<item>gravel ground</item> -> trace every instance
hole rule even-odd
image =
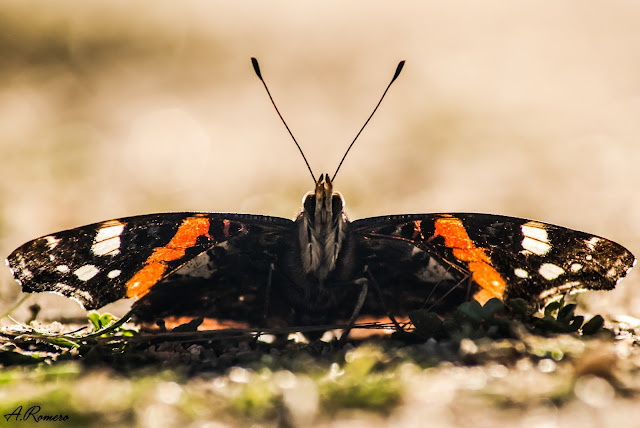
[[[517,338],[476,337],[420,340],[413,344],[387,336],[346,342],[272,343],[229,337],[225,339],[191,335],[158,341],[156,335],[134,336],[135,342],[114,338],[101,344],[72,349],[36,341],[23,331],[8,342],[11,329],[5,328],[1,356],[4,368],[0,375],[2,403],[8,422],[17,422],[34,406],[40,415],[60,415],[68,426],[102,426],[106,423],[139,427],[310,426],[423,426],[426,420],[430,426],[487,426],[583,427],[634,426],[640,382],[640,354],[637,337],[627,325],[615,324],[615,332],[607,330],[594,336],[557,334],[548,336],[520,332]],[[66,330],[73,326],[38,324],[38,331]]]

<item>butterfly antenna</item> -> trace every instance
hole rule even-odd
[[[389,89],[394,82],[400,74],[405,64],[405,59],[399,62],[393,77],[388,85],[385,90],[376,106],[347,149],[340,162],[331,180],[334,181],[337,174],[347,155],[363,130],[367,125],[377,110]]]
[[[251,61],[255,72],[258,77],[262,83],[267,93],[272,104],[281,120],[294,142],[303,158],[308,169],[315,183],[316,181],[315,177],[305,155],[304,154],[300,146],[291,131],[277,107],[267,86],[262,76],[257,59],[251,56]]]

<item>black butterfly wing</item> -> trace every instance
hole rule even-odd
[[[212,213],[164,213],[116,219],[59,232],[33,240],[16,249],[7,259],[7,263],[25,292],[55,292],[77,300],[87,309],[93,309],[125,297],[139,297],[134,307],[142,319],[154,319],[169,315],[187,315],[195,312],[200,316],[210,315],[225,316],[234,311],[240,301],[250,310],[250,302],[260,300],[258,288],[266,285],[270,264],[293,227],[293,222],[288,219],[253,215]],[[243,277],[256,276],[259,271],[262,282],[257,280],[242,282]],[[229,308],[226,313],[215,312],[224,307]],[[204,305],[206,312],[197,313]],[[243,274],[230,275],[235,270]]]
[[[359,220],[352,223],[352,231],[359,241],[372,276],[378,280],[386,300],[400,312],[433,305],[435,310],[447,310],[473,297],[482,303],[493,297],[502,299],[519,297],[534,302],[549,299],[562,294],[583,290],[610,290],[625,276],[635,263],[635,257],[622,246],[604,238],[565,228],[526,219],[486,214],[461,213],[457,214],[428,214],[387,216]]]
[[[171,213],[122,218],[56,233],[28,242],[13,252],[6,261],[25,292],[55,292],[76,299],[88,309],[97,308],[124,297],[138,297],[134,308],[139,319],[152,320],[169,316],[195,316],[243,322],[248,325],[259,325],[267,309],[270,319],[289,318],[291,311],[286,299],[271,299],[269,286],[275,264],[276,273],[293,249],[297,236],[293,221],[286,219],[252,215],[208,213]],[[524,219],[484,214],[425,214],[377,217],[355,221],[350,226],[350,236],[358,248],[356,265],[366,266],[372,279],[379,283],[383,299],[367,299],[361,315],[382,315],[386,309],[399,316],[422,306],[445,312],[472,298],[484,302],[492,297],[505,298],[520,297],[533,301],[544,300],[561,294],[584,289],[611,289],[633,266],[635,259],[625,248],[607,239],[560,227]]]

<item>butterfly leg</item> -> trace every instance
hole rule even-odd
[[[263,323],[264,327],[268,327],[267,320],[268,322],[268,317],[270,301],[270,292],[272,281],[273,273],[275,269],[274,264],[270,262],[269,266],[269,270],[267,276],[267,280],[265,290],[264,302],[263,311]],[[256,343],[262,333],[260,330],[257,330],[254,339]]]
[[[347,327],[343,331],[340,338],[340,342],[344,342],[352,329],[365,301],[368,291],[368,280],[365,278],[359,278],[354,281],[354,284],[359,285],[363,285],[357,301],[356,305],[347,325]]]
[[[388,309],[385,303],[385,300],[378,282],[373,275],[368,267],[369,266],[365,266],[365,273],[368,277],[375,291],[379,301],[388,318],[390,319],[396,329],[396,331],[400,332],[404,331],[404,330],[397,321],[393,315]]]
[[[263,322],[266,327],[267,323],[270,301],[270,292],[272,281],[273,273],[275,269],[274,264],[270,262],[269,269],[267,277],[267,283],[265,289],[265,297],[263,311]]]

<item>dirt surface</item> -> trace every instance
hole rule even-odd
[[[41,417],[59,417],[66,426],[102,426],[106,423],[139,427],[187,426],[191,427],[256,426],[422,426],[427,419],[430,426],[581,426],[585,427],[634,426],[640,385],[640,354],[637,337],[628,324],[616,323],[612,330],[587,331],[585,323],[581,335],[531,331],[531,323],[518,323],[502,314],[479,323],[460,322],[462,328],[427,339],[419,335],[419,329],[409,336],[385,335],[362,340],[301,342],[265,336],[258,340],[242,332],[135,332],[130,328],[91,339],[71,325],[41,324],[3,329],[0,356],[4,368],[1,374],[4,416],[9,424],[33,423]],[[565,325],[557,314],[546,320]],[[498,334],[495,325],[509,326]],[[72,328],[76,333],[61,337]]]

